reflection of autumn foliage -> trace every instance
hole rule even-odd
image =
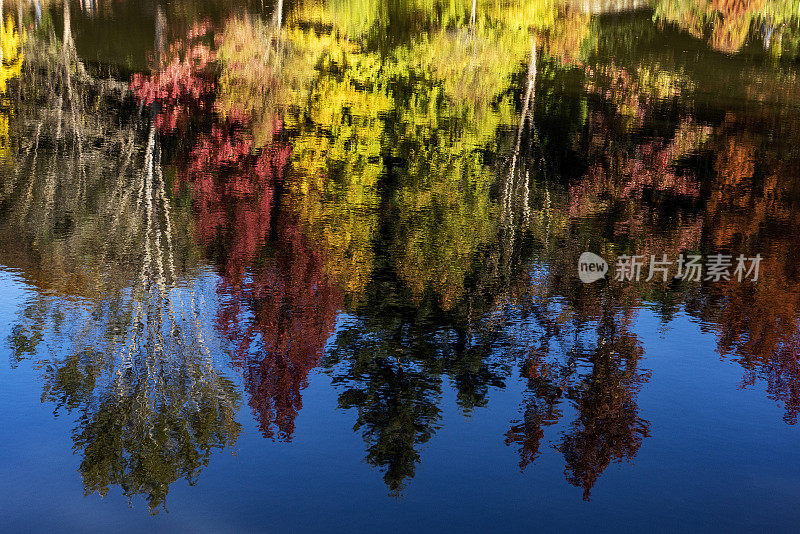
[[[235,348],[236,362],[242,369],[251,398],[250,402],[265,435],[272,437],[276,428],[279,439],[291,439],[295,418],[302,405],[301,390],[305,387],[310,370],[314,368],[332,328],[341,297],[325,279],[323,253],[312,250],[292,215],[278,214],[277,188],[281,186],[292,150],[281,136],[282,122],[273,117],[267,146],[258,146],[254,139],[252,114],[230,104],[218,105],[218,87],[210,67],[217,54],[197,41],[209,28],[196,26],[185,40],[171,47],[161,68],[148,76],[137,76],[131,84],[143,106],[156,102],[158,128],[164,134],[182,133],[180,148],[176,156],[177,172],[176,190],[187,187],[191,193],[197,239],[220,266],[221,278],[218,291],[223,299],[217,325]]]
[[[798,356],[800,352],[800,333],[795,322],[790,327],[784,331],[791,335],[781,340],[781,344],[766,361],[753,362],[749,361],[741,361],[747,370],[742,385],[750,385],[759,377],[763,376],[767,383],[767,391],[771,398],[784,404],[786,412],[783,419],[790,424],[795,424],[800,410],[800,360]]]
[[[715,25],[710,42],[711,46],[719,50],[733,52],[739,50],[743,45],[749,31],[751,20],[751,15],[760,11],[766,0],[711,0],[710,7],[719,14],[721,20]]]
[[[179,174],[191,185],[199,241],[219,259],[223,277],[218,291],[224,296],[218,323],[222,332],[235,346],[237,362],[242,368],[251,398],[250,403],[259,420],[261,431],[271,438],[276,425],[279,439],[291,439],[294,427],[294,420],[302,405],[301,390],[305,387],[308,374],[315,366],[332,328],[340,300],[339,294],[325,281],[323,254],[311,249],[298,226],[287,215],[276,215],[275,186],[281,180],[291,153],[290,148],[277,141],[253,153],[252,141],[243,132],[244,121],[229,119],[223,124],[214,124],[209,135],[200,137]],[[253,265],[262,258],[271,234],[275,234],[273,254],[259,268]]]
[[[286,96],[264,55],[280,55],[278,38],[248,43],[262,28],[245,22],[229,29],[224,83],[217,87],[209,69],[216,55],[199,43],[187,46],[150,77],[137,78],[133,85],[143,104],[159,103],[161,132],[190,132],[177,152],[178,185],[191,189],[197,239],[221,268],[219,329],[233,346],[264,435],[290,440],[310,371],[316,367],[345,298],[363,316],[341,331],[332,360],[343,369],[332,374],[346,387],[339,404],[357,410],[371,465],[381,467],[392,491],[397,493],[420,460],[419,446],[431,438],[438,423],[439,376],[450,372],[459,382],[459,399],[478,398],[493,379],[481,351],[460,350],[459,374],[446,366],[447,343],[418,344],[415,359],[397,356],[413,353],[405,325],[425,324],[420,315],[398,322],[396,310],[375,321],[377,302],[408,299],[412,310],[434,301],[437,314],[454,314],[474,294],[475,265],[496,242],[496,211],[491,193],[493,140],[507,119],[489,114],[465,97],[464,108],[450,106],[460,78],[438,65],[435,74],[449,79],[379,84],[375,58],[341,40],[318,63],[319,80],[310,85],[308,105],[286,113],[287,130],[274,112]],[[774,232],[776,225],[800,226],[786,200],[792,191],[779,185],[790,169],[783,163],[756,187],[760,151],[754,135],[734,133],[736,124],[715,128],[676,105],[690,82],[681,69],[671,72],[654,65],[625,68],[611,64],[585,68],[588,113],[572,148],[581,153],[580,178],[566,177],[568,201],[555,208],[574,235],[608,241],[610,251],[628,246],[638,254],[676,254],[711,242],[717,250],[759,251],[770,256],[764,267],[784,274],[758,285],[723,284],[700,288],[700,312],[720,334],[720,351],[736,356],[747,370],[746,384],[764,376],[771,395],[787,404],[787,420],[793,421],[800,403],[797,277],[789,261],[797,231]],[[547,323],[545,337],[581,339],[558,350],[548,346],[533,352],[523,368],[529,383],[521,419],[507,432],[507,443],[518,446],[523,469],[538,456],[546,429],[574,408],[574,420],[556,447],[564,458],[566,479],[588,495],[602,472],[613,462],[633,460],[650,428],[639,415],[636,395],[648,376],[637,367],[643,352],[631,330],[629,312],[655,297],[632,285],[610,295],[576,291],[563,279],[550,281],[542,291],[564,303],[564,316],[574,318],[575,332],[544,309],[535,320]],[[542,43],[550,53],[573,63],[582,32],[576,42],[547,38]],[[709,189],[697,160],[713,161],[716,182]],[[562,25],[588,31],[588,17],[574,16]],[[441,41],[458,51],[459,42],[442,33]],[[284,181],[284,171],[291,160],[295,179]],[[573,272],[554,260],[551,272]],[[666,121],[675,122],[669,134],[662,133]],[[419,339],[436,337],[423,329]],[[368,298],[371,306],[355,306]]]
[[[523,373],[528,379],[529,389],[523,404],[522,420],[513,423],[506,437],[506,444],[516,444],[520,454],[520,467],[524,469],[538,457],[546,427],[556,424],[565,413],[559,405],[565,399],[570,400],[577,413],[575,419],[557,447],[564,457],[566,465],[565,476],[571,484],[581,487],[587,500],[598,477],[612,462],[624,460],[632,461],[649,431],[649,423],[639,417],[636,397],[640,388],[649,378],[649,374],[638,369],[638,362],[644,353],[637,339],[629,330],[631,317],[628,312],[612,312],[613,301],[591,292],[576,296],[571,313],[577,314],[579,324],[590,324],[597,320],[596,337],[593,342],[582,341],[583,336],[565,331],[570,327],[539,317],[546,322],[541,342],[543,348],[534,350],[523,367]],[[566,339],[575,339],[573,343],[558,349],[551,345],[559,345]]]
[[[287,145],[275,143],[265,147],[256,147],[249,129],[250,115],[230,108],[225,119],[212,111],[216,108],[216,85],[209,69],[217,54],[205,45],[197,43],[197,39],[210,31],[209,25],[196,25],[189,32],[186,40],[180,40],[171,46],[161,67],[148,76],[135,76],[131,85],[142,105],[157,103],[156,123],[164,134],[179,133],[185,137],[182,153],[177,156],[178,174],[177,189],[184,184],[190,185],[197,217],[197,238],[208,247],[217,241],[224,241],[224,272],[229,280],[241,279],[247,264],[253,260],[267,233],[273,205],[274,179],[282,174],[291,152]],[[198,121],[205,118],[205,131],[188,130],[189,121]],[[280,131],[281,123],[276,120],[272,124],[274,133]]]
[[[686,197],[699,197],[700,185],[691,174],[677,173],[673,165],[676,158],[675,147],[658,139],[646,141],[634,148],[631,153],[617,159],[620,154],[613,154],[614,160],[604,159],[593,163],[587,175],[571,187],[570,194],[571,198],[570,215],[575,216],[590,214],[593,210],[592,203],[614,200],[628,199],[640,201],[646,192],[653,191]]]
[[[709,215],[708,222],[713,230],[713,241],[716,248],[730,243],[737,236],[751,236],[759,232],[759,224],[766,222],[766,209],[771,208],[765,203],[771,203],[770,199],[762,197],[753,188],[753,178],[757,152],[756,139],[746,131],[732,134],[727,133],[731,127],[736,128],[734,124],[725,124],[715,147],[715,181],[706,204],[706,209]],[[727,120],[731,123],[733,119],[730,115]]]
[[[157,101],[162,107],[156,118],[156,123],[161,132],[173,132],[180,127],[184,131],[193,114],[208,110],[215,86],[209,69],[215,58],[215,53],[207,46],[197,40],[210,30],[207,25],[197,24],[190,31],[185,41],[178,41],[170,47],[157,69],[148,75],[135,74],[130,84],[141,105],[149,105]]]
[[[773,143],[767,150],[765,132],[784,131],[787,139],[795,136],[796,123],[754,116],[743,119],[730,114],[717,127],[702,126],[684,117],[671,135],[639,138],[627,122],[602,109],[591,112],[585,143],[588,147],[589,171],[570,186],[569,215],[578,220],[589,217],[614,228],[606,237],[616,240],[634,239],[636,255],[665,254],[674,258],[683,250],[705,248],[709,253],[762,254],[761,277],[758,283],[722,282],[702,286],[699,297],[683,294],[690,311],[713,323],[719,336],[719,353],[736,358],[746,370],[744,386],[764,379],[769,395],[786,405],[786,420],[793,423],[800,412],[800,374],[798,334],[800,327],[800,274],[792,257],[799,238],[800,214],[796,201],[800,164],[788,147],[776,150]],[[614,103],[634,101],[637,129],[647,124],[652,103],[640,97],[621,98],[634,83],[625,75],[609,89],[590,85],[589,90]],[[704,169],[680,164],[682,159],[703,152],[713,164],[708,170],[713,174],[705,184],[697,177]],[[675,210],[676,201],[695,208]],[[670,225],[662,225],[667,216]],[[628,142],[614,142],[620,137]]]
[[[786,410],[784,421],[794,425],[800,412],[800,325],[797,320],[800,309],[800,292],[797,288],[796,272],[793,285],[784,278],[785,274],[772,269],[784,262],[780,260],[771,260],[761,267],[765,270],[763,282],[755,286],[743,285],[734,281],[723,285],[716,296],[724,304],[719,311],[707,310],[708,315],[713,314],[718,331],[720,353],[733,355],[745,369],[743,386],[754,385],[759,378],[765,380],[769,396],[784,405]]]
[[[536,460],[540,453],[541,442],[544,437],[544,427],[555,424],[563,414],[559,406],[563,392],[561,388],[554,384],[547,374],[551,367],[544,361],[544,355],[537,352],[528,359],[523,368],[523,373],[527,376],[529,389],[523,403],[522,420],[514,422],[506,435],[505,445],[517,444],[520,456],[520,468],[523,469]]]
[[[569,190],[570,200],[569,215],[577,220],[606,221],[607,237],[624,244],[632,238],[636,254],[666,254],[673,258],[688,249],[763,257],[759,282],[742,283],[735,279],[701,286],[699,294],[671,295],[669,299],[685,299],[689,311],[712,323],[719,337],[719,351],[736,359],[746,370],[743,385],[748,386],[763,378],[769,395],[786,406],[786,420],[793,423],[800,412],[800,334],[800,274],[794,258],[795,245],[800,239],[800,213],[796,199],[800,162],[788,146],[767,145],[768,136],[780,131],[789,140],[795,135],[796,121],[760,116],[738,117],[730,113],[717,127],[702,126],[684,117],[671,135],[639,138],[624,124],[620,125],[613,114],[598,109],[590,114],[587,139],[590,170],[579,180],[573,182]],[[681,159],[702,153],[708,169],[681,164]],[[638,109],[640,128],[648,123],[647,107]],[[613,92],[600,92],[606,98],[617,101]],[[695,176],[712,173],[705,183]],[[674,209],[678,201],[686,209]],[[629,141],[614,143],[619,136]]]
[[[692,154],[709,133],[709,128],[697,124],[688,119],[681,122],[672,139],[645,137],[629,145],[616,145],[611,139],[619,135],[630,136],[608,113],[594,112],[590,117],[586,136],[590,163],[587,174],[571,184],[569,191],[569,216],[574,217],[590,217],[614,209],[628,216],[627,220],[616,216],[615,227],[616,233],[639,233],[645,241],[652,241],[654,236],[646,223],[659,205],[676,198],[690,200],[698,199],[700,195],[700,184],[694,172],[688,169],[679,169],[676,165],[681,158]],[[697,242],[700,227],[697,220],[683,222],[668,240],[675,246],[660,252],[685,248]],[[645,199],[654,205],[648,210],[640,209]],[[649,253],[651,246],[646,250],[636,250],[640,254]],[[659,252],[652,246],[652,253]]]
[[[337,312],[341,304],[341,294],[325,279],[323,256],[312,250],[296,224],[283,224],[278,227],[274,252],[263,267],[258,268],[244,281],[223,283],[222,292],[226,298],[219,319],[221,330],[237,347],[237,364],[242,366],[251,399],[250,404],[258,416],[261,430],[266,436],[273,437],[275,424],[279,439],[291,439],[294,428],[294,420],[302,405],[301,391],[306,385],[309,372],[316,366],[326,341],[332,332]]]
[[[290,148],[277,143],[259,149],[255,155],[251,138],[243,132],[244,121],[229,119],[222,124],[214,124],[209,134],[200,137],[182,165],[179,174],[181,181],[191,185],[197,221],[197,235],[200,242],[209,247],[218,243],[222,249],[217,251],[226,280],[235,284],[242,279],[247,266],[254,260],[268,233],[273,208],[275,179],[281,177],[291,152]]]
[[[683,85],[679,76],[666,77],[640,69],[635,73],[612,66],[588,68],[587,91],[614,106],[610,109],[600,106],[589,114],[586,131],[578,143],[586,150],[588,168],[586,174],[569,185],[569,217],[605,219],[604,225],[613,227],[613,238],[627,236],[637,242],[636,254],[651,254],[678,253],[697,244],[702,230],[702,220],[698,217],[663,208],[677,202],[692,204],[700,200],[701,183],[695,170],[680,165],[681,160],[696,154],[711,133],[711,127],[699,124],[688,117],[681,119],[671,136],[638,136],[636,131],[652,120],[657,103],[677,93]],[[670,220],[669,231],[662,231],[663,218],[668,212]]]
[[[734,280],[710,288],[703,313],[718,325],[720,353],[734,356],[746,370],[744,385],[754,384],[759,377],[766,381],[768,394],[786,406],[786,422],[794,423],[800,410],[800,270],[794,258],[797,244],[800,240],[800,208],[797,204],[796,192],[800,186],[800,162],[798,158],[761,150],[758,132],[760,125],[747,123],[730,114],[720,128],[715,161],[715,178],[706,207],[707,232],[715,247],[721,250],[739,250],[750,256],[760,253],[763,257],[759,281],[755,284],[741,284]],[[784,129],[797,126],[785,124]]]
[[[592,357],[592,370],[574,396],[578,416],[559,448],[565,458],[567,481],[582,488],[584,499],[588,500],[592,488],[600,474],[607,468],[612,461],[632,460],[641,446],[643,439],[649,435],[649,423],[639,417],[636,395],[648,376],[637,371],[636,364],[643,352],[635,336],[626,332],[615,332],[615,325],[609,324],[600,326],[600,342]]]
[[[663,19],[677,23],[681,28],[697,38],[702,38],[710,29],[709,43],[714,49],[726,52],[736,52],[741,49],[747,38],[752,22],[763,13],[763,9],[768,2],[764,0],[658,0],[655,2],[656,18]]]
[[[582,57],[582,45],[590,36],[591,29],[590,24],[591,19],[590,15],[567,7],[561,7],[559,11],[559,16],[554,19],[552,28],[548,29],[544,36],[544,48],[550,56],[557,58],[565,65],[580,64]]]
[[[199,241],[219,259],[223,277],[218,290],[224,296],[218,323],[223,333],[235,346],[237,362],[242,368],[251,398],[250,403],[259,418],[260,426],[265,435],[272,437],[276,425],[279,439],[291,439],[295,417],[302,406],[301,389],[305,387],[308,374],[315,366],[331,330],[340,301],[339,294],[325,281],[323,255],[312,250],[296,224],[288,216],[276,216],[275,186],[282,178],[291,150],[277,140],[253,153],[252,141],[243,132],[243,122],[229,118],[224,124],[214,124],[209,135],[200,137],[179,174],[191,186]],[[271,234],[275,234],[273,254],[258,268],[253,265],[262,258]]]
[[[641,68],[628,70],[609,66],[587,68],[588,78],[587,89],[594,98],[600,98],[597,107],[589,113],[586,128],[577,142],[586,155],[587,168],[584,176],[570,182],[568,215],[575,220],[594,220],[614,240],[630,240],[636,244],[634,254],[667,254],[675,257],[685,250],[697,246],[701,239],[703,224],[702,218],[690,209],[674,209],[679,206],[692,207],[701,201],[701,182],[696,169],[681,162],[701,152],[713,129],[697,122],[690,116],[682,117],[671,134],[654,136],[642,133],[658,114],[658,106],[666,99],[679,93],[686,84],[678,75],[665,76],[658,72]]]
[[[296,224],[285,216],[276,216],[275,185],[281,180],[292,150],[277,140],[270,145],[254,151],[250,137],[244,134],[244,119],[236,120],[229,117],[224,124],[214,124],[209,135],[200,137],[180,174],[192,187],[198,239],[219,258],[223,277],[219,290],[224,297],[218,323],[224,334],[236,347],[237,363],[242,367],[251,397],[250,403],[259,418],[261,430],[268,436],[273,437],[273,425],[277,426],[278,438],[291,439],[295,416],[302,406],[301,389],[305,387],[308,374],[315,366],[333,325],[340,298],[324,278],[322,254],[312,251]],[[253,263],[260,259],[271,233],[276,234],[274,255],[257,269]]]

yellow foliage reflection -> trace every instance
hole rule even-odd
[[[23,28],[20,34],[13,19],[10,15],[4,24],[0,24],[0,161],[5,160],[11,156],[11,151],[9,133],[10,120],[12,113],[10,103],[5,95],[8,81],[20,75],[24,56],[22,46],[26,38],[26,33]],[[2,14],[0,14],[0,22],[2,22]]]

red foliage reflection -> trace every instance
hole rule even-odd
[[[282,123],[275,119],[271,144],[259,147],[254,142],[248,113],[229,109],[224,117],[215,112],[216,86],[208,73],[216,54],[206,46],[192,43],[209,29],[197,28],[191,31],[186,41],[169,48],[172,58],[149,76],[136,76],[130,85],[142,105],[158,104],[155,120],[160,133],[167,135],[182,133],[176,160],[177,169],[176,192],[188,187],[191,194],[196,239],[219,266],[221,278],[218,288],[221,301],[217,327],[235,349],[235,364],[241,368],[260,428],[266,437],[290,440],[294,430],[294,421],[302,405],[302,392],[332,330],[343,297],[325,278],[321,253],[311,247],[293,216],[280,210],[279,194],[292,147],[281,138]]]

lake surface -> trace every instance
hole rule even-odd
[[[0,500],[4,531],[317,531],[794,530],[800,519],[800,428],[800,11],[791,2],[593,2],[425,0],[299,0],[291,2],[4,2],[0,19]]]

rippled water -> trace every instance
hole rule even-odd
[[[553,2],[301,0],[282,2],[4,2],[0,80],[0,288],[0,503],[5,529],[102,531],[467,530],[793,529],[799,517],[800,469],[795,460],[800,405],[800,31],[796,2]],[[578,263],[585,251],[608,263],[606,275],[588,284]],[[695,277],[687,269],[692,256],[703,270]]]

